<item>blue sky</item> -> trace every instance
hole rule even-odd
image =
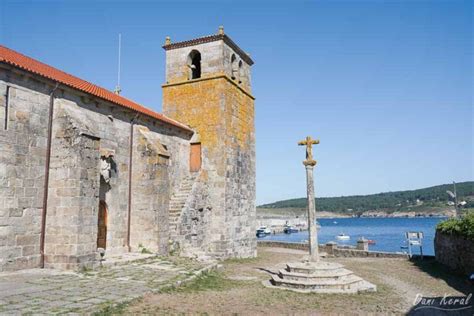
[[[256,62],[253,68],[253,91],[256,97],[257,173],[257,203],[305,196],[304,149],[295,144],[308,134],[320,139],[321,143],[315,147],[315,157],[318,161],[315,175],[317,196],[335,196],[412,189],[444,183],[474,179],[472,80],[472,1],[380,1],[217,1],[213,2],[65,1],[4,1],[0,3],[0,43],[106,88],[113,89],[116,83],[117,34],[122,32],[122,94],[157,111],[161,111],[161,85],[164,79],[164,53],[161,47],[167,34],[177,41],[214,33],[220,25]]]

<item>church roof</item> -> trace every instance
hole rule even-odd
[[[168,50],[196,45],[215,41],[222,40],[241,56],[242,59],[250,65],[254,65],[254,62],[246,52],[245,52],[236,44],[225,34],[214,34],[193,39],[174,43],[166,44],[162,47],[166,50]]]
[[[189,127],[165,116],[165,115],[155,112],[141,105],[114,93],[106,89],[93,84],[55,68],[29,57],[1,45],[0,46],[0,62],[7,64],[60,83],[70,87],[110,102],[122,107],[124,107],[160,121],[188,131],[192,131]]]

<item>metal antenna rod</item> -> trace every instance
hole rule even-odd
[[[119,33],[119,37],[118,52],[118,72],[117,85],[114,92],[117,94],[120,94],[121,90],[120,84],[121,66],[121,33]]]
[[[455,205],[456,217],[459,217],[458,200],[458,198],[456,190],[456,185],[455,181],[453,181],[454,191],[454,198],[455,202],[454,200]]]

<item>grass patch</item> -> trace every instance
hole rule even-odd
[[[244,264],[257,262],[260,259],[257,257],[254,257],[250,258],[230,258],[223,261],[224,264]]]
[[[131,304],[135,304],[141,302],[143,298],[138,298],[133,300],[116,304],[115,304],[111,301],[106,302],[101,304],[101,309],[98,311],[93,313],[92,315],[97,316],[119,315],[121,315],[126,314],[126,310]]]
[[[237,287],[242,285],[243,282],[231,280],[224,277],[222,273],[214,271],[210,271],[202,274],[191,281],[183,285],[176,287],[172,287],[166,288],[160,291],[162,293],[171,293],[175,292],[182,293],[188,293],[206,291],[223,291]]]

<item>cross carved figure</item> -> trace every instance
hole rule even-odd
[[[307,136],[305,140],[298,142],[298,145],[302,146],[306,146],[306,159],[304,163],[316,163],[313,158],[312,151],[312,145],[319,144],[319,140],[314,140],[310,137],[312,136]]]

